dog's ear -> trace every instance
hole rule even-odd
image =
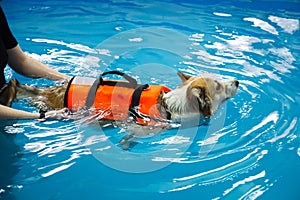
[[[182,81],[183,82],[184,82],[192,77],[192,76],[186,74],[181,72],[179,72],[177,73],[180,78]]]
[[[197,87],[195,87],[191,89],[191,92],[194,97],[196,97],[196,102],[193,103],[197,104],[193,106],[197,109],[199,109],[200,113],[202,113],[205,117],[209,117],[212,116],[211,101],[211,100],[205,88]]]

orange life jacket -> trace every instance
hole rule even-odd
[[[126,120],[130,116],[134,117],[139,124],[148,124],[149,119],[164,119],[159,108],[158,110],[158,97],[163,92],[168,92],[171,90],[163,86],[155,85],[141,85],[135,84],[125,81],[119,81],[105,80],[101,79],[91,95],[91,91],[95,84],[96,79],[76,76],[69,83],[65,96],[65,106],[72,110],[78,110],[86,106],[90,94],[93,98],[93,101],[90,106],[96,110],[105,111],[103,118],[111,120]]]

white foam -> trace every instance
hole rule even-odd
[[[214,15],[224,17],[230,17],[233,15],[225,13],[213,12]]]
[[[253,26],[255,27],[259,27],[259,28],[272,34],[278,35],[278,31],[271,25],[267,22],[264,21],[260,19],[254,18],[250,18],[250,17],[248,18],[244,18],[244,21],[248,21],[253,23],[252,27]]]
[[[44,43],[51,44],[55,44],[65,46],[71,49],[72,49],[84,52],[91,53],[98,53],[96,52],[95,51],[95,50],[87,46],[79,44],[72,43],[68,43],[61,41],[47,39],[35,38],[37,39],[32,39],[33,42]]]
[[[299,29],[299,20],[297,19],[290,19],[274,16],[270,15],[272,16],[269,16],[268,18],[271,22],[275,23],[285,31],[283,32],[286,32],[290,34],[294,34],[292,33],[296,31]]]
[[[131,42],[142,42],[143,40],[143,39],[139,37],[137,38],[133,38],[127,39]]]
[[[172,136],[174,137],[170,137],[157,142],[152,142],[152,144],[178,144],[189,143],[190,141],[190,139],[186,137],[178,136]]]

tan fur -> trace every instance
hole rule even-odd
[[[166,103],[169,112],[180,117],[180,116],[189,114],[198,113],[206,117],[211,117],[216,111],[221,103],[234,96],[237,90],[238,86],[238,81],[219,82],[210,77],[204,77],[200,75],[193,77],[188,75],[181,72],[177,72],[183,83],[176,89],[165,95],[163,98]]]
[[[11,106],[12,102],[16,99],[17,93],[17,81],[16,79],[12,79],[2,90],[1,92],[0,103],[0,104],[8,106]]]
[[[16,79],[12,79],[8,84],[5,89],[4,91],[1,95],[1,101],[0,103],[3,105],[10,106],[12,102],[13,101],[19,99],[26,98],[30,98],[30,100],[29,101],[39,108],[45,108],[53,110],[61,109],[64,108],[64,95],[66,90],[67,84],[64,84],[60,86],[55,86],[43,88],[37,88],[37,87],[20,84]],[[35,103],[38,102],[42,102],[43,105]]]
[[[208,117],[212,116],[211,106],[211,102],[212,100],[210,96],[211,96],[208,92],[207,86],[208,87],[209,87],[206,80],[204,79],[195,79],[189,86],[187,92],[187,97],[190,101],[191,104],[195,110],[199,109],[199,110],[204,116]]]
[[[180,78],[183,84],[193,76],[190,76],[181,72],[178,72],[177,74]]]
[[[65,83],[64,85],[60,86],[56,86],[49,88],[45,89],[41,94],[41,95],[45,100],[44,102],[49,109],[60,109],[64,108],[64,97],[67,86]]]

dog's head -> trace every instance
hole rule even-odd
[[[200,75],[193,77],[188,75],[181,72],[177,72],[182,81],[182,85],[178,87],[187,87],[186,92],[187,102],[193,111],[198,111],[205,116],[208,117],[212,116],[216,111],[220,105],[228,99],[234,96],[237,92],[239,82],[235,80],[226,82],[221,82],[214,79],[210,77],[204,77]]]

